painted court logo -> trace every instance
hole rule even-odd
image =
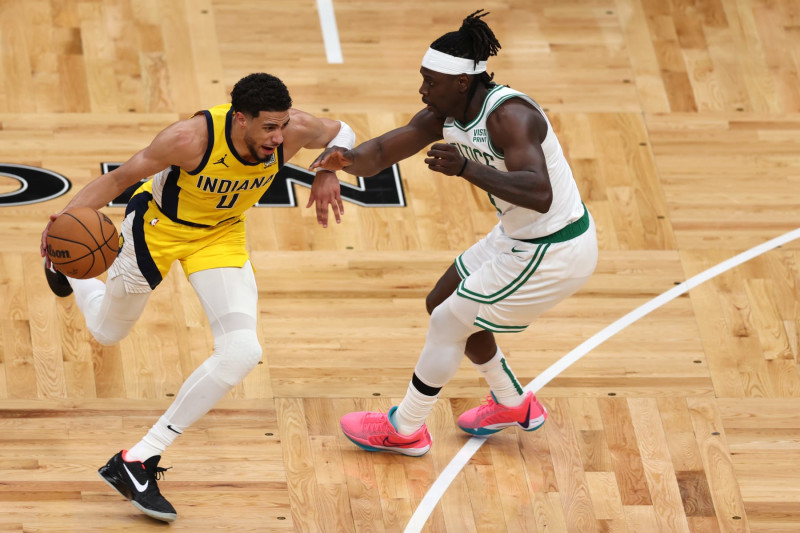
[[[19,182],[19,189],[6,193],[0,193],[0,208],[34,204],[55,199],[67,193],[71,187],[71,183],[66,177],[46,169],[24,165],[4,163],[0,162],[0,177]],[[366,207],[406,207],[406,202],[399,167],[395,164],[366,179],[359,176],[356,184],[341,182],[341,197],[343,201]],[[274,183],[265,192],[254,207],[297,207],[298,203],[295,194],[295,186],[310,189],[316,175],[306,169],[290,164],[285,164],[274,176]],[[106,206],[110,207],[125,207],[141,183],[134,183]],[[107,173],[121,165],[121,163],[102,162],[100,166],[103,174]],[[214,163],[227,167],[227,154]],[[274,152],[264,166],[277,161]]]

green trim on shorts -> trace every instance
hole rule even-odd
[[[505,287],[494,293],[489,295],[482,295],[470,290],[465,287],[465,280],[460,283],[457,289],[457,294],[462,297],[485,304],[493,304],[509,296],[526,283],[536,270],[540,264],[550,243],[538,245],[531,260],[519,276]]]
[[[456,268],[457,272],[462,279],[463,280],[469,276],[468,270],[464,264],[462,259],[463,253],[456,258],[455,263]]]
[[[495,324],[477,316],[473,324],[486,330],[498,333],[512,333],[521,332],[525,330],[528,326],[527,325],[521,326],[511,326],[501,325]]]

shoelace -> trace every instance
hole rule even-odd
[[[387,424],[391,427],[391,424],[388,420],[388,415],[384,415],[380,413],[372,413],[364,417],[364,424],[365,428],[368,432],[372,432],[374,430],[384,430]]]
[[[172,467],[163,468],[161,467],[156,467],[152,473],[152,479],[156,480],[160,480],[165,479],[165,475],[164,473],[168,470],[172,468]]]
[[[494,399],[491,394],[490,394],[486,396],[486,403],[482,403],[479,407],[479,412],[482,412],[492,408],[497,405],[499,405],[494,400]]]

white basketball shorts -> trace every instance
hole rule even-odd
[[[587,227],[581,234],[563,242],[529,242],[512,239],[504,234],[499,223],[490,233],[458,257],[454,263],[462,280],[455,293],[462,298],[453,298],[453,304],[462,308],[455,313],[462,317],[465,309],[472,309],[471,314],[475,316],[475,302],[479,303],[477,314],[474,318],[474,325],[495,332],[521,332],[540,315],[575,292],[585,284],[595,270],[598,256],[597,238],[594,222],[587,210],[585,214]]]

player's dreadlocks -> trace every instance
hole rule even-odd
[[[482,18],[490,13],[480,9],[469,15],[464,19],[459,30],[447,33],[438,38],[429,46],[433,49],[457,57],[475,60],[476,66],[478,61],[486,61],[491,56],[496,56],[501,46],[494,34],[487,24]],[[478,82],[488,87],[492,85],[493,74],[484,72],[476,76]]]

